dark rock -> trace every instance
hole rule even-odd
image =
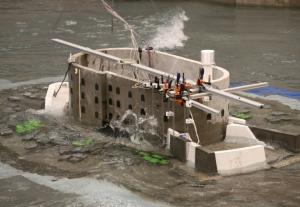
[[[35,140],[40,144],[45,145],[49,143],[50,141],[47,134],[43,133],[40,133],[39,135],[35,137]]]
[[[9,98],[8,96],[8,101],[15,102],[20,102],[21,98],[14,96],[10,96]]]
[[[14,114],[13,114],[9,116],[7,123],[8,127],[12,129],[16,129],[15,128],[17,125],[18,124],[21,122],[23,122],[23,119]]]
[[[31,97],[32,95],[32,93],[30,92],[26,92],[22,95],[26,97]]]
[[[29,141],[24,143],[24,148],[28,150],[33,149],[34,149],[39,145],[34,141]]]
[[[85,159],[87,156],[86,154],[79,153],[76,153],[72,154],[72,155],[68,160],[68,161],[73,162],[79,162]]]
[[[73,156],[71,155],[63,155],[59,157],[58,161],[63,161],[68,160]]]
[[[28,141],[36,139],[37,135],[41,132],[39,131],[35,131],[35,132],[28,134],[27,134],[21,138],[23,139],[21,140]]]
[[[12,109],[17,112],[23,111],[21,110],[23,109],[19,106],[17,106]]]
[[[90,151],[88,147],[75,147],[77,148],[73,148],[72,151],[74,153],[86,153]]]
[[[14,133],[13,132],[11,129],[7,128],[6,128],[2,130],[1,129],[0,135],[3,136],[8,136]]]
[[[70,146],[60,146],[59,149],[59,154],[62,155],[70,154],[72,151],[72,147]]]
[[[270,114],[273,116],[283,116],[290,115],[288,113],[277,111],[275,111]]]
[[[294,119],[287,117],[281,117],[275,116],[277,117],[271,116],[267,117],[265,117],[265,119],[267,122],[274,123],[278,123],[287,121],[291,121]]]
[[[51,143],[55,145],[67,145],[69,144],[68,140],[66,140],[65,136],[59,134],[58,132],[53,131],[49,133],[49,139],[50,143]]]

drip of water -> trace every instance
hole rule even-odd
[[[170,18],[169,14],[174,12],[169,12],[167,16],[167,17],[162,18],[164,19],[164,24],[158,27],[152,38],[149,42],[151,46],[152,46],[156,49],[173,49],[176,47],[183,47],[185,42],[188,38],[184,33],[184,22],[189,20],[188,19],[188,18],[183,10],[179,10],[181,11],[178,11]]]
[[[128,134],[132,142],[136,144],[142,144],[144,140],[143,138],[145,134],[157,135],[157,130],[158,124],[157,119],[153,116],[139,117],[134,113],[130,110],[127,110],[122,116],[119,120],[114,120],[110,122],[110,126],[116,133],[116,131],[120,133],[121,134]]]

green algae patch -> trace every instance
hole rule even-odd
[[[241,119],[247,120],[252,118],[252,115],[245,113],[238,112],[234,114],[233,115],[233,116]]]
[[[24,122],[16,125],[16,133],[21,135],[26,134],[32,133],[34,130],[38,129],[42,126],[42,122],[40,120],[36,119],[31,119],[29,120]]]
[[[84,139],[78,140],[72,142],[72,145],[76,147],[85,147],[91,145],[93,143],[93,139],[89,138]]]
[[[169,160],[164,157],[161,155],[156,154],[142,151],[139,151],[138,154],[147,162],[154,165],[165,165],[169,164]]]

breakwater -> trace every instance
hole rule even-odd
[[[210,2],[222,3],[224,4],[240,6],[263,6],[280,7],[300,7],[300,1],[298,0],[210,0]]]

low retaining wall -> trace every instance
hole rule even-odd
[[[287,149],[294,152],[300,152],[300,134],[295,134],[287,133],[271,129],[262,128],[255,126],[250,126],[251,129],[254,134],[258,139],[270,144],[274,143],[286,148]]]
[[[207,2],[213,2],[225,4],[231,5],[242,6],[262,6],[281,7],[300,7],[300,1],[298,0],[210,0]]]
[[[227,175],[248,172],[264,168],[266,164],[266,157],[264,149],[264,146],[259,145],[255,145],[255,146],[246,147],[228,150],[218,151],[215,152],[216,163],[218,172],[219,173],[223,175]]]
[[[201,147],[197,147],[199,148],[196,148],[195,168],[200,171],[207,173],[217,173],[217,166],[216,162],[215,153],[214,152]]]
[[[169,141],[169,149],[173,156],[183,162],[185,162],[189,165],[200,171],[207,173],[218,173],[224,175],[228,175],[248,172],[264,168],[266,164],[266,158],[264,148],[264,146],[259,145],[228,150],[216,151],[212,151],[205,148],[201,146],[182,137],[178,133],[175,135],[169,134],[168,143]]]

